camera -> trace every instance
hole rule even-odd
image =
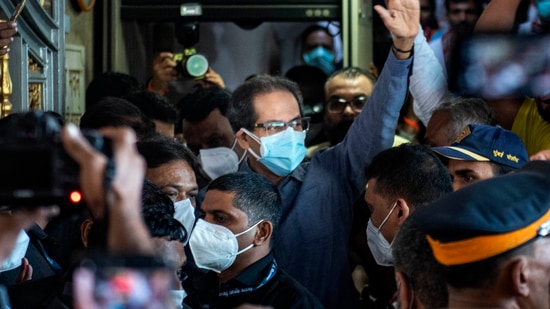
[[[200,54],[198,54],[194,48],[187,48],[181,53],[174,54],[173,60],[176,62],[176,70],[178,74],[178,80],[191,79],[196,79],[194,80],[202,79],[208,70],[208,61],[206,57]]]
[[[16,113],[0,120],[0,176],[0,205],[5,209],[12,209],[22,207],[28,208],[51,205],[59,205],[62,211],[70,205],[79,204],[82,199],[79,183],[79,166],[64,150],[61,140],[62,122],[51,113],[38,112]],[[98,132],[91,130],[81,132],[93,147],[107,156],[112,158],[112,148],[111,141],[102,137]]]
[[[462,96],[474,96],[489,99],[510,98],[539,97],[548,93],[548,86],[550,78],[550,36],[546,35],[477,34],[472,36],[461,38],[454,49],[453,64],[450,70],[450,89]]]

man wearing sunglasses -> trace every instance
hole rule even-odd
[[[367,100],[371,95],[377,78],[372,74],[356,67],[350,67],[338,71],[328,78],[325,84],[325,94],[326,102],[324,112],[324,132],[331,146],[335,145],[342,141],[354,120],[360,113]]]
[[[358,308],[358,296],[353,287],[347,254],[352,214],[352,202],[365,185],[364,168],[377,153],[392,146],[399,111],[406,97],[408,76],[412,63],[411,49],[418,29],[419,15],[419,5],[417,0],[389,0],[386,9],[380,6],[375,7],[394,36],[393,48],[384,67],[377,87],[369,98],[362,113],[357,117],[343,141],[334,147],[318,153],[308,162],[302,162],[306,154],[304,142],[310,119],[303,117],[301,95],[296,84],[285,79],[263,75],[252,78],[235,90],[231,99],[228,116],[240,147],[246,151],[247,160],[241,165],[240,170],[261,174],[277,186],[282,198],[282,218],[279,231],[280,235],[275,239],[274,252],[278,263],[320,300],[325,308]]]

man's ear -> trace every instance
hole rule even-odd
[[[240,147],[245,150],[249,148],[250,148],[248,135],[246,134],[241,130],[239,130],[235,135],[237,141]]]
[[[81,235],[81,240],[85,248],[86,247],[88,246],[88,236],[91,228],[93,224],[93,220],[91,218],[87,218],[82,222],[80,227]]]
[[[396,271],[395,273],[397,285],[398,301],[399,299],[400,308],[411,308],[414,301],[414,292],[407,277],[404,273],[400,271]]]
[[[514,293],[525,297],[529,296],[530,291],[529,288],[530,270],[528,266],[528,262],[526,258],[522,256],[519,256],[513,260],[509,265],[511,272],[512,281]]]
[[[255,233],[254,245],[257,246],[267,244],[269,244],[273,231],[273,224],[269,221],[262,221],[262,222],[258,224],[258,228],[256,234]]]
[[[407,218],[408,218],[410,212],[410,208],[406,201],[400,197],[397,201],[396,212],[398,215],[398,223],[400,227]]]

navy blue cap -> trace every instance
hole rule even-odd
[[[439,147],[433,147],[432,150],[441,155],[448,158],[457,160],[478,161],[491,161],[517,169],[522,167],[529,159],[527,151],[524,144],[518,135],[511,131],[506,130],[499,126],[494,126],[473,124],[466,127],[454,143],[449,146]]]
[[[546,223],[550,226],[550,178],[545,174],[525,171],[492,178],[487,180],[476,183],[452,193],[431,205],[416,211],[411,217],[426,234],[435,257],[441,264],[449,266],[467,264],[487,259],[509,251],[522,245],[538,236],[542,226]]]

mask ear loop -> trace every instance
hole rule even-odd
[[[396,208],[398,201],[396,201],[385,218],[384,219],[378,228],[378,233],[380,233],[382,227],[387,221],[394,210]]]
[[[247,152],[247,149],[244,149],[243,153],[239,159],[238,160],[238,165],[240,165],[246,156]],[[235,151],[235,148],[237,144],[237,138],[235,138],[233,144],[231,148],[232,151]]]
[[[256,135],[244,128],[241,128],[242,131],[250,137],[261,145],[261,141]],[[257,154],[251,149],[249,148],[250,149],[245,149],[245,150],[242,157],[239,162],[240,163],[244,158],[247,152],[249,152],[257,159],[255,160],[260,160],[261,157]]]
[[[237,234],[233,234],[236,236],[234,237],[237,237],[244,234],[248,232],[254,228],[259,224],[265,220],[263,219],[262,219],[244,231]],[[238,255],[254,247],[254,243],[253,243],[248,246],[237,252],[236,255]]]

